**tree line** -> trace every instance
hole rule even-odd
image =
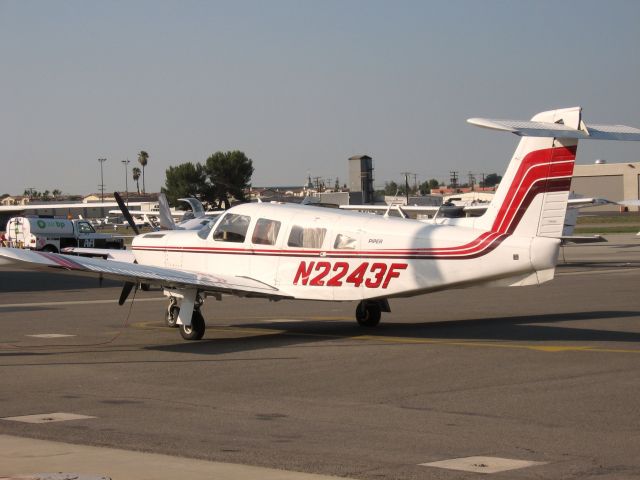
[[[408,193],[413,195],[417,194],[424,195],[430,194],[431,190],[446,186],[451,189],[453,185],[446,185],[436,179],[430,179],[417,186],[409,186]],[[407,194],[407,186],[403,183],[399,184],[394,181],[385,182],[384,189],[378,193],[390,196],[396,195],[403,196]],[[495,173],[486,175],[484,181],[479,185],[482,187],[493,187],[501,181],[502,177]],[[457,187],[469,187],[469,184],[462,184]]]
[[[249,187],[254,168],[251,160],[243,152],[236,150],[224,152],[218,151],[207,158],[204,163],[198,163],[188,162],[170,167],[166,170],[165,186],[161,189],[166,195],[170,203],[176,205],[179,198],[193,196],[208,204],[225,209],[230,207],[230,199],[233,198],[238,201],[246,201],[245,190]]]
[[[58,198],[62,195],[62,191],[58,189],[40,191],[30,188],[24,190],[23,196],[27,197],[31,200],[46,200]]]

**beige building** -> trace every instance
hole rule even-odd
[[[611,201],[636,200],[640,199],[640,162],[633,163],[597,163],[585,165],[575,165],[571,187],[571,191],[581,196],[604,198]],[[613,205],[597,207],[598,210],[618,211],[620,207]],[[629,207],[629,211],[638,211],[638,207]]]
[[[0,205],[4,206],[8,206],[25,205],[29,204],[29,197],[23,196],[9,196],[2,198],[0,201]]]

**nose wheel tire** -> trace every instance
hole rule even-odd
[[[203,338],[205,331],[205,322],[200,310],[196,309],[193,313],[190,326],[180,325],[180,333],[183,339],[188,340],[199,340]]]
[[[171,328],[178,328],[177,321],[180,309],[177,305],[171,305],[167,310],[165,316],[165,325]]]
[[[365,327],[374,327],[378,325],[380,321],[381,317],[381,308],[380,304],[376,303],[360,302],[356,309],[356,319],[359,325]]]

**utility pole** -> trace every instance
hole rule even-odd
[[[458,185],[458,172],[456,171],[450,171],[450,182],[451,186],[453,189],[457,189]]]
[[[125,159],[127,160],[122,160],[121,163],[123,163],[125,172],[125,183],[126,199],[127,207],[129,203],[128,188],[128,164],[130,163],[129,159]]]
[[[472,192],[474,189],[475,180],[475,176],[472,172],[468,172],[468,179],[469,185]]]
[[[98,161],[100,164],[101,182],[100,186],[101,192],[101,202],[105,203],[104,202],[104,190],[103,171],[103,164],[106,160],[106,158],[99,158]]]

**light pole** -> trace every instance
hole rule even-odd
[[[129,202],[128,191],[128,164],[130,163],[129,159],[128,159],[120,161],[123,163],[125,171],[125,183],[126,199],[127,207]]]
[[[106,160],[106,158],[99,158],[98,161],[100,163],[101,181],[100,187],[101,189],[101,202],[104,203],[104,190],[103,171],[103,164]]]

